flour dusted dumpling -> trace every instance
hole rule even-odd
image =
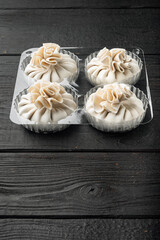
[[[90,81],[93,85],[106,84],[114,83],[114,82],[131,84],[135,84],[139,78],[140,76],[142,65],[142,64],[139,58],[139,62],[127,54],[125,49],[117,48],[112,49],[110,50],[105,47],[101,50],[99,52],[96,57],[92,58],[90,62],[87,64],[86,69],[87,74]]]
[[[88,99],[86,103],[86,111],[94,120],[95,121],[99,119],[99,121],[100,119],[102,124],[110,126],[115,127],[118,125],[129,126],[131,121],[132,123],[135,121],[135,123],[133,124],[137,124],[137,118],[140,122],[144,116],[145,112],[142,101],[136,97],[136,95],[129,89],[128,85],[124,84],[120,84],[114,83],[115,84],[110,84],[106,85],[102,88],[98,88],[96,92],[92,93],[88,98]]]
[[[26,95],[22,95],[21,99],[18,105],[19,115],[24,118],[34,122],[37,123],[56,123],[60,120],[65,118],[73,112],[77,107],[77,106],[71,94],[66,92],[66,90],[58,83],[51,83],[47,81],[43,81],[41,80],[36,83],[28,89],[28,93]]]
[[[60,46],[54,43],[44,43],[42,47],[40,47],[37,51],[32,54],[32,57],[30,63],[26,66],[25,70],[25,74],[29,77],[34,79],[35,81],[40,80],[44,80],[52,82],[60,82],[65,78],[69,78],[74,77],[77,73],[78,72],[77,65],[76,61],[73,59],[67,54],[61,53],[60,50]]]

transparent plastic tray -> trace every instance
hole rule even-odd
[[[70,89],[77,95],[78,101],[78,108],[74,114],[73,118],[69,118],[69,122],[63,121],[57,124],[63,125],[64,124],[81,124],[86,125],[90,124],[87,119],[84,112],[84,104],[85,96],[89,90],[94,87],[89,83],[85,74],[85,59],[92,53],[100,50],[102,47],[97,48],[73,47],[65,47],[60,49],[65,49],[77,55],[80,61],[79,64],[80,70],[78,78],[76,82],[71,85],[65,79],[62,85],[70,91]],[[149,82],[146,65],[144,53],[142,49],[138,48],[127,48],[127,50],[134,53],[139,56],[142,61],[143,66],[140,78],[138,82],[134,86],[139,89],[147,96],[148,100],[148,106],[145,117],[140,124],[146,124],[150,122],[153,118],[153,112],[151,96],[150,91]],[[16,81],[11,108],[10,115],[10,119],[13,123],[21,125],[21,123],[17,114],[15,100],[18,94],[23,91],[29,87],[27,83],[24,78],[23,66],[22,64],[25,58],[29,57],[31,53],[37,50],[39,48],[32,48],[23,52],[20,58]]]

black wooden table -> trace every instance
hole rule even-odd
[[[159,239],[160,219],[160,154],[160,126],[159,122],[160,112],[160,46],[159,42],[160,28],[160,2],[155,0],[114,1],[110,0],[75,1],[71,0],[66,1],[54,0],[43,1],[23,0],[0,0],[0,152],[0,239],[87,239],[91,240],[120,239]],[[9,119],[9,115],[18,64],[21,52],[28,48],[41,46],[42,42],[55,42],[63,46],[83,46],[87,47],[112,46],[118,47],[139,46],[145,51],[154,110],[154,118],[151,123],[126,133],[103,133],[89,126],[72,126],[64,131],[48,135],[37,134],[30,132],[19,126],[12,123]]]

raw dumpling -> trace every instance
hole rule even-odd
[[[106,48],[102,48],[104,49],[100,50],[97,56],[91,59],[91,61],[87,64],[86,71],[91,83],[94,85],[104,84],[108,84],[116,82],[121,83],[134,84],[140,76],[141,70],[141,65],[133,58],[126,54],[126,49],[116,48],[109,50]]]
[[[131,91],[127,85],[114,83],[115,84],[110,84],[106,85],[102,88],[98,88],[97,91],[89,96],[85,106],[87,114],[95,118],[95,122],[97,118],[98,119],[102,121],[100,122],[105,125],[105,124],[112,125],[110,126],[117,128],[115,127],[119,125],[127,126],[131,121],[136,123],[136,119],[144,115],[145,111],[143,107],[143,104],[141,100],[137,98],[135,94]]]
[[[77,107],[77,106],[73,99],[72,95],[66,92],[66,91],[60,84],[56,83],[51,83],[47,81],[43,81],[41,80],[36,83],[28,89],[28,94],[22,96],[18,106],[19,111],[19,115],[24,118],[32,121],[36,123],[56,123],[60,120],[65,118],[73,112]]]
[[[64,54],[60,52],[60,46],[56,44],[52,43],[45,43],[44,45],[37,50],[39,51],[34,52],[31,59],[30,63],[26,66],[25,70],[25,74],[36,81],[39,80],[44,80],[52,82],[61,82],[64,78],[68,78],[76,74],[78,70],[76,62],[67,54]]]

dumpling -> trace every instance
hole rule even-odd
[[[21,99],[18,105],[18,111],[20,116],[24,118],[34,122],[35,123],[56,123],[60,120],[65,118],[73,112],[74,112],[77,107],[77,106],[71,94],[66,92],[66,90],[58,83],[51,83],[47,81],[43,81],[41,80],[36,83],[28,89],[28,93],[26,95],[22,95]]]
[[[138,79],[139,79],[141,71],[142,65],[138,63],[135,59],[128,55],[127,54],[125,49],[117,48],[112,49],[110,50],[105,47],[101,50],[99,52],[96,57],[92,58],[90,62],[89,61],[86,67],[86,72],[90,81],[93,85],[106,84],[114,83],[115,82],[120,83],[135,84]]]
[[[34,79],[35,81],[40,80],[44,80],[52,82],[60,82],[65,78],[69,78],[76,75],[78,71],[77,64],[75,60],[71,58],[68,54],[61,53],[60,50],[60,46],[54,43],[46,43],[31,55],[33,56],[32,57],[30,63],[26,66],[25,70],[25,74],[29,77]]]
[[[127,129],[131,122],[135,122],[135,126],[137,123],[137,118],[139,122],[143,117],[145,113],[145,112],[142,101],[136,97],[136,95],[129,89],[128,85],[124,84],[113,83],[115,84],[110,84],[106,85],[102,88],[98,88],[96,92],[92,93],[88,98],[85,106],[86,112],[89,116],[93,117],[93,121],[101,120],[101,124],[112,126],[112,130],[118,126],[122,125],[127,127]]]

